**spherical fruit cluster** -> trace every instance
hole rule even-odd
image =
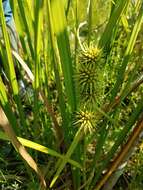
[[[79,127],[81,127],[85,134],[89,132],[91,133],[94,129],[94,123],[95,119],[94,117],[94,113],[89,111],[78,111],[80,112],[76,112],[75,117],[74,126]]]
[[[90,47],[85,47],[84,51],[81,52],[80,58],[80,62],[85,64],[92,63],[96,62],[98,60],[101,53],[101,49],[97,49],[99,48],[92,46],[88,46]],[[90,65],[95,66],[93,64]]]
[[[96,102],[98,103],[101,99],[102,95],[103,83],[102,85],[103,79],[103,64],[102,51],[96,47],[91,46],[85,48],[85,51],[82,51],[79,57],[77,67],[77,74],[78,86],[80,97],[81,102],[89,104],[89,103],[92,104]]]

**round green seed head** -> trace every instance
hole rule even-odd
[[[89,47],[85,48],[85,51],[82,51],[79,57],[78,64],[77,72],[78,86],[80,92],[81,100],[84,103],[88,104],[92,104],[96,101],[97,101],[97,103],[100,98],[101,93],[101,89],[103,85],[101,83],[102,69],[102,61],[103,63],[101,49],[99,49],[96,47],[90,46],[92,47]]]

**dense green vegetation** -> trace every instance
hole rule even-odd
[[[23,190],[51,189],[56,190],[109,190],[116,189],[141,190],[143,186],[142,174],[143,170],[142,136],[143,120],[143,57],[142,53],[143,49],[142,43],[143,33],[142,25],[143,21],[143,0],[94,0],[67,0],[42,0],[22,0],[10,0],[21,44],[19,54],[11,50],[10,44],[2,9],[2,1],[0,0],[0,21],[4,39],[0,43],[0,50],[4,65],[7,81],[0,75],[0,141],[1,145],[0,154],[0,189]],[[14,62],[18,66],[21,78],[26,86],[26,91],[21,90],[15,71]]]

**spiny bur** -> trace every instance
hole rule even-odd
[[[91,133],[92,133],[95,127],[94,126],[95,121],[94,114],[93,112],[87,111],[83,111],[81,110],[75,113],[75,118],[73,124],[74,126],[79,127],[83,130],[84,134]]]
[[[103,97],[104,79],[104,60],[102,52],[102,50],[97,48],[92,45],[89,45],[91,46],[85,48],[85,50],[81,52],[78,59],[77,68],[77,78],[78,90],[80,95],[80,99],[81,103],[89,105],[93,105],[95,103],[99,104],[100,103]]]

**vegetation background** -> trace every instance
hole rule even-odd
[[[4,39],[0,43],[0,50],[4,65],[5,78],[2,71],[0,78],[0,140],[1,145],[0,154],[0,188],[6,190],[35,190],[39,189],[68,190],[110,190],[115,189],[142,190],[143,186],[142,174],[143,170],[142,136],[143,118],[143,52],[142,38],[143,34],[142,26],[143,20],[143,0],[81,0],[42,0],[10,0],[21,45],[18,54],[11,49],[2,8],[2,0],[0,0],[0,21]],[[26,88],[21,88],[15,72],[15,63],[19,69],[21,78]]]

